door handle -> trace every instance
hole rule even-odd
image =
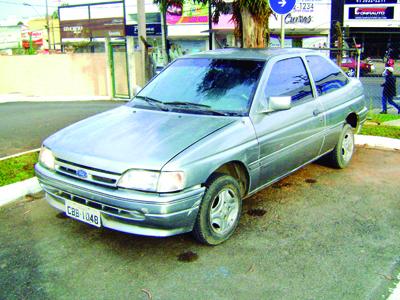
[[[317,109],[316,108],[313,112],[314,117],[315,116],[319,116],[317,115],[321,114],[321,111]]]

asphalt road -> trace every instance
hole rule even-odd
[[[50,135],[58,130],[87,117],[107,110],[118,106],[126,102],[112,101],[90,101],[88,102],[30,102],[4,103],[0,104],[0,158],[6,156],[40,147],[43,140]]]
[[[189,234],[166,238],[152,238],[125,234],[105,229],[99,229],[65,217],[54,210],[40,197],[28,197],[23,201],[0,208],[0,299],[336,299],[386,299],[390,287],[395,286],[400,269],[400,209],[399,194],[400,152],[358,148],[352,164],[346,170],[335,170],[320,164],[312,164],[245,201],[240,225],[234,236],[224,244],[216,247],[198,245]],[[178,260],[184,253],[188,262]]]
[[[376,75],[378,76],[362,77],[360,79],[363,84],[365,93],[365,94],[369,109],[370,108],[381,108],[381,104],[382,88],[380,85],[384,82],[384,78],[381,76]],[[400,90],[399,89],[398,94],[400,94]]]

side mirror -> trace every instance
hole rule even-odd
[[[262,113],[267,113],[275,111],[287,110],[291,108],[291,104],[292,100],[291,101],[291,96],[271,96],[273,97],[268,97],[268,105],[267,109],[262,110]]]

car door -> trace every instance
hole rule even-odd
[[[269,62],[266,69],[266,78],[260,87],[262,91],[258,93],[258,101],[268,101],[268,97],[291,96],[292,104],[290,109],[265,113],[259,112],[252,113],[252,119],[260,146],[259,163],[260,169],[259,188],[272,182],[312,160],[319,155],[323,141],[322,131],[325,120],[320,113],[321,107],[315,96],[304,61],[301,57],[291,57]]]
[[[348,105],[342,105],[360,96],[359,94],[352,91],[349,85],[349,80],[337,66],[324,57],[317,55],[307,55],[306,58],[307,64],[311,72],[311,75],[315,84],[316,96],[322,108],[322,114],[326,119],[324,131],[325,140],[321,151],[324,153],[331,150],[336,144],[343,126],[344,119],[348,113]]]

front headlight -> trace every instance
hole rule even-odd
[[[52,152],[52,151],[45,147],[42,147],[40,151],[39,157],[39,161],[42,165],[51,170],[54,170],[55,168],[55,158]]]
[[[184,173],[182,172],[161,172],[158,183],[158,189],[157,187],[158,192],[171,192],[176,191],[183,190],[185,184],[185,180]]]
[[[185,180],[184,182],[184,172],[161,172],[142,170],[130,170],[123,174],[118,183],[119,187],[138,190],[144,191],[164,193],[165,192],[172,192],[184,189]]]

